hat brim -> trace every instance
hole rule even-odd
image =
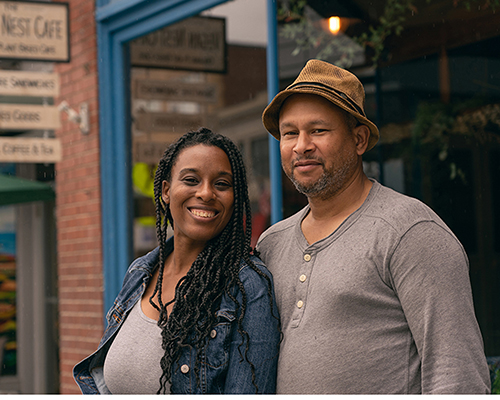
[[[281,108],[287,98],[295,94],[312,94],[320,96],[352,115],[360,123],[367,126],[370,131],[370,135],[368,143],[367,151],[373,148],[379,140],[379,131],[376,125],[360,113],[352,109],[348,102],[335,94],[330,94],[313,87],[302,87],[292,89],[284,90],[277,94],[265,109],[262,115],[262,121],[266,130],[278,140],[280,140],[279,124],[279,116]]]

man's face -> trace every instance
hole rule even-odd
[[[279,119],[280,139],[280,147],[283,169],[298,191],[304,194],[309,198],[317,198],[326,199],[344,190],[350,183],[361,166],[360,154],[356,146],[356,138],[351,129],[347,125],[344,112],[322,97],[308,94],[297,94],[289,97],[282,106]]]

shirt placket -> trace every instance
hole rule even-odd
[[[295,328],[298,327],[305,311],[307,302],[308,287],[315,257],[314,252],[307,248],[302,254],[301,266],[298,274],[295,278],[296,294],[294,309],[292,316],[291,328]]]

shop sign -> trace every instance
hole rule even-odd
[[[207,83],[186,83],[174,81],[150,80],[144,80],[140,79],[136,81],[136,86],[135,97],[139,99],[173,101],[188,101],[200,103],[215,103],[217,100],[217,87],[215,84]]]
[[[60,161],[62,158],[62,151],[60,139],[24,138],[2,137],[0,140],[0,162],[18,162],[41,163],[54,163]]]
[[[137,142],[134,145],[134,149],[133,153],[135,162],[141,162],[149,164],[158,164],[163,155],[166,148],[172,143],[182,136],[180,134],[172,134],[170,138],[165,137],[165,141],[159,141]]]
[[[59,111],[56,106],[20,105],[0,104],[0,130],[21,130],[44,129],[51,130],[60,128],[60,120]]]
[[[13,59],[47,61],[64,62],[69,62],[69,43],[68,4],[56,2],[4,1],[0,1],[0,59]]]
[[[0,95],[15,96],[58,97],[59,95],[59,79],[58,74],[52,73],[40,73],[28,71],[14,71],[0,70]]]
[[[130,43],[131,64],[135,66],[152,67],[211,72],[226,72],[226,64],[225,19],[208,17],[192,17],[151,33],[135,40]]]
[[[134,119],[136,124],[136,128],[140,131],[147,132],[159,132],[184,133],[193,129],[197,129],[203,125],[204,118],[198,114],[180,114],[156,112],[139,114]]]

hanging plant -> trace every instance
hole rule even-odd
[[[439,159],[443,162],[447,160],[451,137],[455,135],[461,135],[471,137],[482,143],[494,141],[500,143],[500,104],[486,104],[485,100],[473,99],[468,101],[449,104],[438,102],[423,102],[418,106],[412,128],[412,138],[420,144],[437,150]],[[460,178],[465,184],[465,176],[462,170],[455,163],[449,162],[450,179]]]

